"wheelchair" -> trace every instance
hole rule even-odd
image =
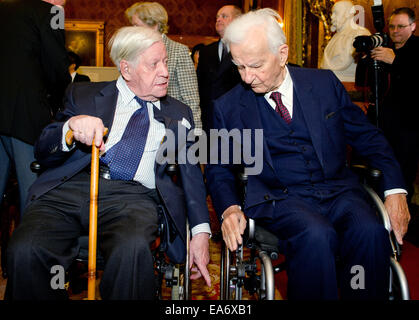
[[[220,287],[220,300],[242,300],[244,288],[251,295],[256,295],[257,300],[275,300],[275,274],[285,270],[285,262],[281,262],[274,266],[272,261],[278,259],[280,252],[278,246],[278,238],[273,234],[255,223],[253,219],[248,218],[247,226],[243,238],[243,243],[234,253],[228,249],[223,240],[221,252]],[[362,176],[362,184],[365,190],[370,197],[383,224],[389,234],[389,239],[392,249],[392,253],[390,257],[390,275],[388,292],[390,300],[410,300],[410,295],[408,283],[404,272],[399,262],[401,249],[392,233],[389,216],[381,199],[374,190],[381,175],[380,171],[376,169],[371,169],[363,165],[353,165],[352,169]],[[242,207],[244,207],[247,180],[247,176],[243,173],[239,173],[237,178],[241,195]],[[244,260],[244,253],[246,249],[250,250],[248,259]]]
[[[175,263],[170,260],[165,253],[167,248],[168,236],[167,234],[169,219],[168,215],[164,207],[160,205],[158,208],[159,221],[158,226],[158,235],[155,241],[151,246],[154,261],[156,288],[155,298],[161,300],[167,296],[163,294],[163,288],[165,287],[170,290],[170,300],[191,300],[190,268],[189,263],[189,245],[190,241],[189,222],[186,223],[186,257],[184,263]],[[89,239],[88,235],[83,235],[77,239],[80,249],[78,255],[66,274],[66,288],[75,294],[85,290],[88,281],[82,277],[87,272],[88,254],[88,247]],[[175,181],[177,181],[178,168],[176,164],[171,164],[166,166],[166,173]],[[96,258],[98,270],[104,270],[105,261],[98,249]],[[31,170],[38,174],[42,172],[40,164],[35,161],[31,163]]]

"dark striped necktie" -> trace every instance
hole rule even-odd
[[[281,97],[281,93],[277,92],[272,92],[270,96],[270,98],[274,100],[276,105],[275,111],[280,114],[287,124],[290,124],[292,120],[290,114],[288,110],[283,103]]]

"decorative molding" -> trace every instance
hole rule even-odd
[[[309,5],[310,11],[314,15],[319,18],[320,21],[323,25],[324,31],[323,50],[332,36],[331,23],[331,16],[332,8],[336,1],[332,0],[306,0],[307,4]]]

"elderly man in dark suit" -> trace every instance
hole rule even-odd
[[[207,133],[211,126],[213,101],[232,88],[241,81],[237,70],[231,61],[231,56],[226,48],[220,40],[206,46],[200,50],[199,59],[197,69],[198,82],[200,98],[201,114],[203,128]],[[227,5],[219,9],[217,13],[215,27],[221,39],[224,35],[224,32],[227,27],[236,17],[240,16],[241,12],[240,8],[232,5]]]
[[[379,221],[368,202],[355,174],[346,165],[346,149],[347,143],[383,172],[382,186],[385,191],[385,203],[395,235],[400,243],[407,229],[409,218],[403,179],[400,168],[387,142],[379,130],[369,123],[362,111],[351,102],[341,83],[330,71],[287,67],[288,48],[284,34],[276,19],[279,15],[271,9],[263,9],[240,16],[227,27],[224,38],[230,46],[233,59],[241,75],[243,82],[214,102],[214,128],[222,130],[263,129],[263,137],[258,146],[256,138],[243,142],[243,148],[264,151],[255,161],[262,161],[261,172],[256,175],[249,175],[244,208],[240,206],[240,198],[236,190],[234,167],[236,163],[216,162],[213,158],[207,168],[207,182],[216,211],[222,218],[223,237],[229,249],[235,250],[241,242],[246,223],[245,216],[249,216],[278,236],[288,264],[288,299],[335,299],[339,297],[349,299],[384,299],[388,292],[389,266],[391,250],[387,231]],[[354,267],[364,269],[363,288],[351,286]],[[339,256],[342,268],[337,268],[335,256]]]
[[[9,177],[10,170],[14,165],[19,187],[21,212],[30,186],[35,181],[36,175],[30,171],[30,163],[34,160],[33,153],[33,145],[44,127],[51,122],[53,115],[62,102],[65,89],[70,82],[68,71],[69,64],[65,48],[64,29],[54,28],[54,21],[57,11],[52,10],[52,5],[63,5],[65,0],[5,0],[0,3],[0,36],[3,44],[0,53],[0,196],[2,196]]]
[[[184,126],[186,131],[194,129],[193,116],[189,107],[166,95],[168,84],[167,55],[161,36],[157,31],[143,27],[126,27],[117,31],[111,40],[110,54],[121,75],[116,82],[78,83],[70,86],[66,95],[65,110],[56,117],[61,120],[46,127],[36,145],[36,158],[46,170],[30,189],[25,217],[11,238],[8,254],[8,270],[10,274],[5,297],[13,299],[53,299],[67,296],[65,290],[53,290],[50,285],[51,277],[50,270],[54,265],[69,266],[78,253],[77,239],[88,228],[89,171],[91,156],[89,145],[95,143],[101,150],[101,177],[99,183],[98,210],[98,247],[104,255],[105,263],[100,292],[103,299],[152,299],[155,293],[153,261],[150,245],[156,237],[158,219],[157,206],[165,206],[181,241],[185,243],[186,233],[185,228],[187,216],[191,227],[190,261],[198,268],[192,279],[203,276],[210,287],[210,279],[206,266],[209,261],[208,242],[210,231],[205,189],[200,168],[187,162],[178,162],[182,188],[175,184],[165,172],[167,163],[156,161],[168,130],[175,137],[176,149],[183,153],[190,145],[186,140],[178,139],[179,126]],[[74,132],[75,143],[67,147],[64,137],[70,128]],[[105,128],[109,128],[109,135],[106,141],[102,138]]]

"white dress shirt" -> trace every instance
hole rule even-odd
[[[286,66],[285,69],[286,74],[284,79],[279,88],[273,91],[271,91],[265,94],[264,97],[274,110],[276,109],[276,105],[275,101],[269,96],[274,92],[278,92],[281,94],[281,98],[284,105],[287,109],[289,113],[291,118],[292,118],[293,112],[293,82]]]

